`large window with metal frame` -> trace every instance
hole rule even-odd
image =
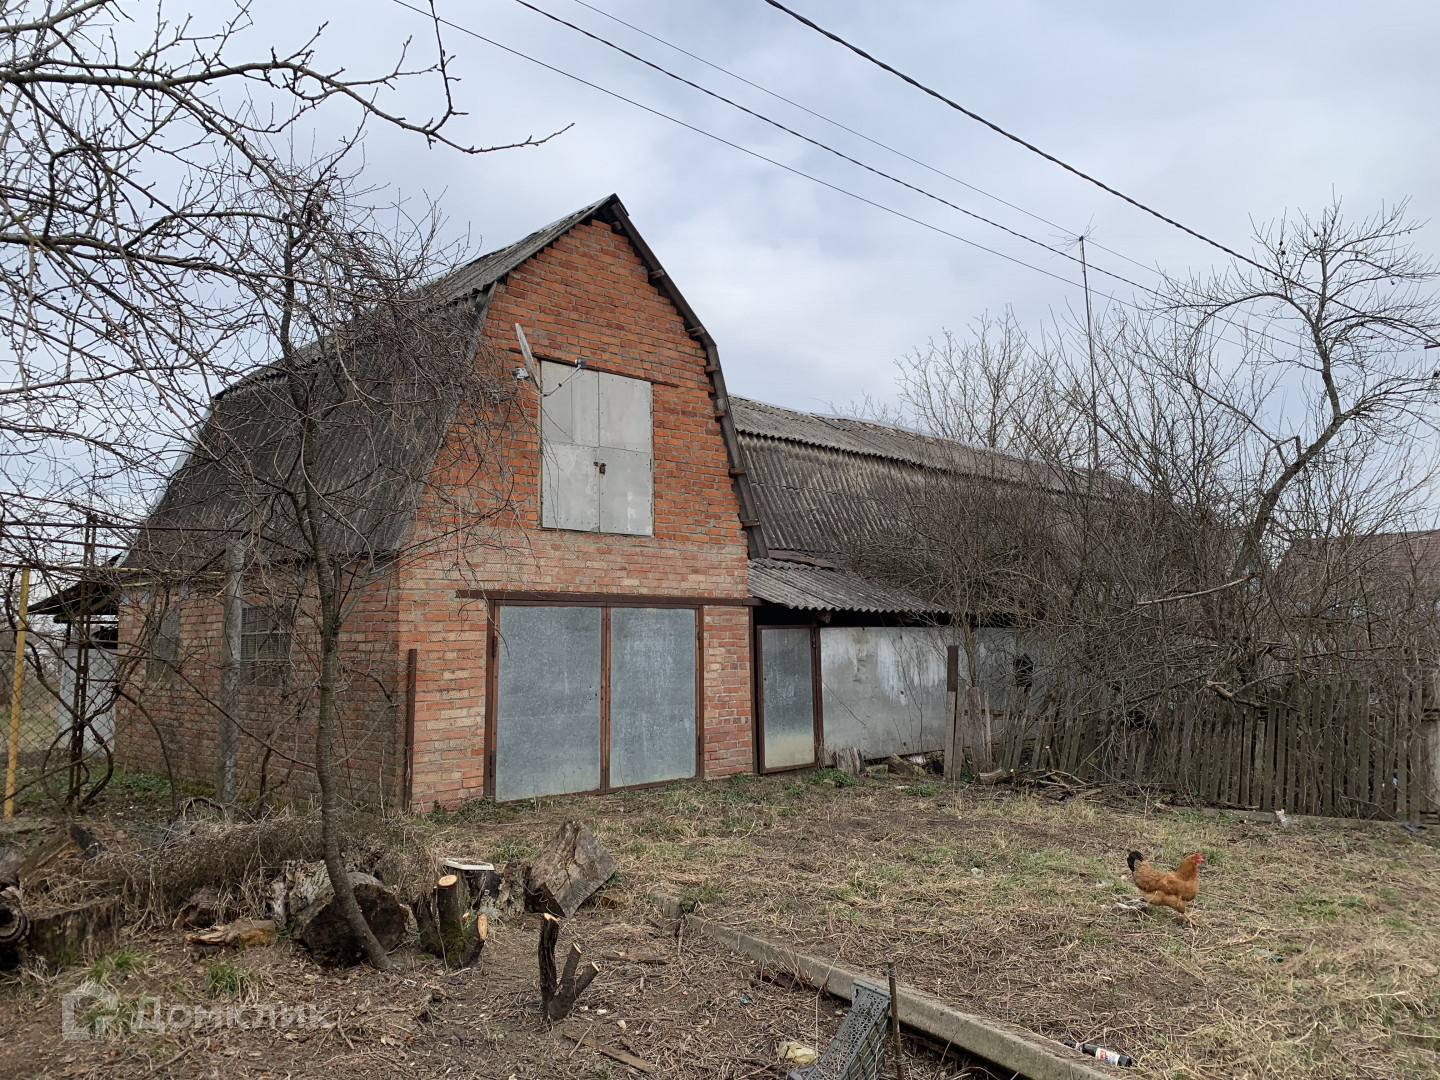
[[[699,608],[687,606],[661,607],[636,603],[497,603],[492,609],[491,647],[493,687],[489,732],[488,787],[498,801],[637,786],[697,776],[699,757],[700,649]]]

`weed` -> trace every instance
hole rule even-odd
[[[685,886],[681,891],[681,901],[691,907],[701,904],[717,901],[725,896],[723,890],[711,883],[706,882],[696,885]]]
[[[87,976],[92,982],[105,983],[111,975],[122,979],[143,969],[150,958],[149,954],[126,948],[121,948],[99,958],[92,963],[87,972]]]
[[[246,998],[253,994],[258,987],[258,979],[254,971],[233,964],[228,961],[220,960],[208,965],[206,971],[207,986],[211,994],[217,997]]]

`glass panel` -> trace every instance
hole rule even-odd
[[[500,607],[496,715],[496,798],[502,800],[592,790],[600,785],[601,681],[601,609],[597,607]]]
[[[760,630],[763,676],[762,684],[763,704],[764,768],[769,769],[813,764],[815,758],[811,636],[809,628],[766,628]]]
[[[695,611],[691,609],[614,608],[610,616],[610,785],[619,787],[695,776],[696,761]]]

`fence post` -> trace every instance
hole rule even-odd
[[[30,574],[30,568],[24,567],[21,572],[21,583],[14,643],[14,660],[4,808],[3,817],[7,820],[13,817],[18,761],[24,667],[24,655]]]
[[[243,538],[233,537],[227,541],[225,552],[225,573],[223,599],[221,693],[221,710],[217,751],[216,793],[218,802],[225,807],[231,805],[237,796],[238,723],[242,624],[243,618],[243,573],[245,554]]]
[[[949,781],[958,779],[960,772],[960,742],[958,733],[959,645],[948,645],[946,661],[947,671],[946,718],[946,730],[944,750],[944,778]]]

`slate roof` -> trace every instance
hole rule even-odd
[[[227,535],[254,527],[257,479],[279,482],[296,460],[293,411],[286,400],[282,369],[276,364],[263,365],[218,394],[187,458],[175,474],[125,561],[128,566],[204,565],[218,559]],[[384,409],[354,407],[352,425],[329,423],[319,485],[332,503],[330,547],[338,554],[381,554],[399,547],[412,517],[423,478],[458,401],[437,399],[388,414]],[[581,224],[598,217],[626,234],[657,288],[675,305],[691,337],[704,348],[720,424],[730,454],[742,521],[754,522],[755,514],[747,477],[739,470],[740,454],[714,342],[631,222],[619,198],[612,194],[451,272],[424,287],[441,304],[472,313],[478,330],[494,288],[506,275]],[[389,357],[355,373],[360,396],[383,402],[396,358]],[[273,516],[258,524],[271,546],[303,553],[304,545]],[[765,554],[751,528],[751,554]]]
[[[774,559],[754,559],[749,561],[749,587],[751,595],[768,602],[799,609],[924,615],[944,613],[944,608],[904,590],[886,585],[840,567],[825,567]]]

